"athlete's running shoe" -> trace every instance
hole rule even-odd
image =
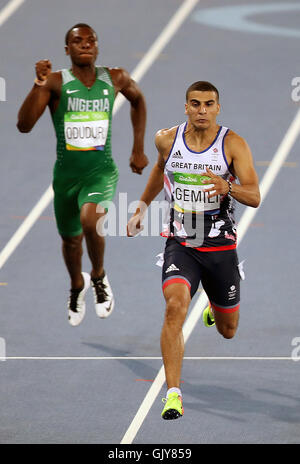
[[[164,408],[161,414],[162,418],[166,420],[171,420],[176,419],[184,415],[184,410],[182,404],[182,397],[175,392],[169,394],[168,398],[163,398],[163,400],[162,400],[165,404]]]
[[[82,290],[75,290],[71,289],[69,298],[68,303],[68,318],[70,325],[75,326],[79,325],[82,321],[85,315],[86,309],[85,300],[84,302],[85,295],[87,291],[90,286],[90,277],[88,273],[82,272],[82,274],[84,281],[84,286]]]
[[[113,293],[106,274],[101,278],[95,279],[91,279],[92,286],[93,290],[96,314],[101,318],[107,318],[112,312],[114,308],[114,303],[115,305]]]
[[[210,304],[204,309],[203,314],[203,321],[205,326],[207,327],[211,327],[215,325],[215,320],[213,314],[211,310],[211,308]]]

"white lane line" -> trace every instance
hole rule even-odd
[[[2,267],[23,239],[40,216],[49,203],[49,197],[51,200],[53,193],[51,184],[28,215],[14,234],[9,241],[2,250],[0,254],[0,270]]]
[[[185,20],[187,18],[198,2],[200,0],[185,0],[179,9],[175,13],[161,33],[152,45],[145,56],[143,58],[132,73],[132,77],[135,81],[139,82],[147,71],[151,66],[165,47],[175,34]],[[122,101],[126,98],[119,94],[118,98]]]
[[[151,66],[183,22],[198,2],[198,0],[186,0],[171,19],[140,62],[131,74],[132,78],[137,82],[139,82]],[[0,270],[18,246],[42,213],[49,205],[53,198],[53,190],[51,185],[50,185],[16,232],[14,234],[0,253]],[[123,96],[119,94],[114,105],[113,114],[114,116],[126,100]],[[18,0],[10,3],[16,3],[21,4],[22,0]]]
[[[299,134],[300,126],[300,110],[298,110],[295,117],[278,148],[260,184],[261,200],[261,205],[256,209],[247,207],[238,226],[238,232],[239,242],[241,241],[247,230],[253,218],[258,210],[261,206],[273,183],[281,168],[289,154]]]
[[[118,357],[118,356],[111,357],[107,356],[102,357],[100,356],[74,356],[70,357],[66,356],[47,356],[43,357],[39,356],[7,356],[7,357],[0,358],[0,360],[43,360],[70,360],[87,361],[92,360],[103,361],[107,360],[111,361],[120,360],[126,361],[135,360],[162,360],[162,356],[134,356],[130,357],[122,356]],[[295,358],[291,357],[277,356],[246,356],[224,357],[207,357],[189,356],[184,358],[185,362],[189,360],[196,361],[200,360],[215,361],[221,360],[222,361],[226,360],[233,361],[235,360],[240,361],[249,360],[278,361],[288,361],[292,360],[295,361]]]
[[[0,12],[0,28],[9,18],[25,1],[26,0],[11,0],[5,7],[4,6]]]
[[[269,167],[266,172],[260,184],[261,200],[261,206],[277,175],[282,165],[286,159],[296,140],[299,134],[300,128],[300,109],[298,111],[276,152]],[[133,441],[149,411],[161,389],[165,381],[164,369],[162,365],[153,383],[147,393],[135,416],[120,443],[123,444],[131,444]],[[191,311],[184,325],[183,330],[184,342],[186,343],[190,335],[197,324],[204,308],[207,306],[208,298],[203,290]],[[237,243],[241,242],[252,220],[259,208],[254,208],[246,207],[237,228],[239,238]]]
[[[5,6],[4,6],[0,12],[0,28],[10,17],[26,0],[12,0]],[[10,256],[12,247],[14,250],[14,246],[12,238],[7,244],[2,251],[0,255],[0,269],[8,257]],[[20,237],[24,238],[22,235],[25,227],[22,228],[20,227],[15,234],[16,236],[15,240],[19,243],[18,240],[20,241]],[[32,212],[35,213],[35,207]]]

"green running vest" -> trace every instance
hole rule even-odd
[[[90,89],[72,74],[71,70],[62,69],[62,84],[60,102],[52,117],[57,139],[57,157],[54,169],[54,177],[80,178],[94,172],[106,172],[116,169],[111,152],[111,132],[112,112],[115,96],[115,90],[109,72],[107,68],[96,66],[96,81]]]

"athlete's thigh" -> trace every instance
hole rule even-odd
[[[185,284],[189,288],[191,299],[197,291],[201,277],[201,267],[191,254],[188,248],[180,244],[174,239],[168,239],[166,245],[164,255],[164,262],[162,270],[162,280],[163,292],[169,285],[177,283]]]
[[[114,197],[117,185],[118,177],[118,171],[119,170],[115,169],[107,172],[97,172],[87,177],[82,180],[82,186],[78,198],[78,205],[81,210],[83,204],[88,203],[92,203],[99,204],[107,211]]]
[[[70,237],[77,236],[82,233],[82,229],[80,219],[80,211],[78,205],[78,186],[74,185],[68,187],[66,186],[65,190],[61,189],[58,191],[54,189],[54,209],[57,227],[59,232],[61,236]]]
[[[205,269],[203,272],[202,283],[204,289],[207,294],[214,311],[219,314],[228,315],[231,319],[236,319],[240,304],[240,276],[238,268],[238,259],[236,250],[227,250],[229,251],[207,252],[205,255],[206,264]]]

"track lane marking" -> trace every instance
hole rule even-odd
[[[0,12],[0,28],[10,17],[25,1],[26,0],[11,0],[8,4],[4,6]]]

